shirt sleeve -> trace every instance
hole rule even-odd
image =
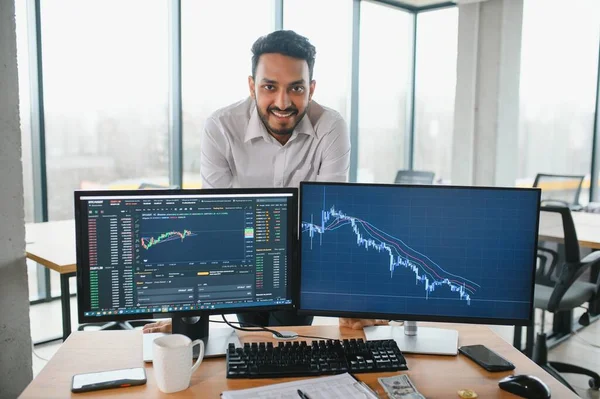
[[[323,139],[325,148],[319,170],[317,176],[317,181],[328,182],[347,182],[348,178],[350,162],[350,151],[351,147],[349,134],[347,126],[343,118],[339,118],[333,125],[332,130]]]
[[[227,157],[229,145],[217,122],[212,117],[207,119],[204,130],[201,142],[201,176],[203,188],[228,188],[232,187],[232,172]]]

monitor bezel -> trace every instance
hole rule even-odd
[[[299,211],[298,266],[298,283],[297,312],[301,315],[371,319],[382,319],[404,321],[415,321],[475,324],[530,326],[534,321],[534,299],[535,277],[537,258],[537,253],[535,249],[532,255],[530,304],[529,315],[527,319],[495,318],[452,316],[424,315],[397,313],[376,313],[307,309],[303,309],[301,300],[302,284],[301,276],[302,268],[302,243],[303,237],[300,225],[303,219],[302,210],[303,188],[307,186],[360,186],[394,188],[402,187],[413,188],[457,189],[507,191],[525,190],[537,192],[536,231],[539,231],[541,189],[537,188],[477,186],[442,185],[422,185],[400,184],[366,183],[313,182],[301,182],[298,207]],[[539,237],[536,233],[535,242],[535,248],[538,248]]]
[[[100,323],[105,322],[180,317],[204,316],[218,314],[245,313],[259,311],[296,310],[298,288],[295,285],[297,281],[298,251],[298,188],[229,188],[227,189],[180,189],[110,190],[78,190],[74,191],[76,253],[77,269],[76,277],[77,289],[78,319],[80,323]],[[233,307],[222,309],[201,309],[154,313],[147,312],[143,313],[119,314],[96,316],[86,316],[84,312],[89,311],[90,298],[89,281],[89,260],[88,243],[84,236],[84,228],[83,223],[87,220],[82,213],[82,197],[130,196],[199,195],[224,195],[282,194],[291,195],[288,205],[288,273],[287,280],[290,304],[243,307]]]

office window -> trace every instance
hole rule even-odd
[[[142,182],[167,183],[168,179],[168,2],[161,0],[136,0],[124,1],[90,0],[83,2],[76,0],[56,0],[42,3],[41,14],[46,122],[46,148],[48,183],[49,220],[73,218],[73,190],[81,188],[135,188]]]
[[[458,7],[420,13],[417,18],[416,80],[415,87],[415,131],[414,154],[414,168],[418,170],[428,170],[434,172],[437,180],[449,181],[451,174],[451,166],[456,78],[457,45],[458,31]]]
[[[397,170],[405,167],[407,102],[406,102],[411,68],[412,14],[391,7],[368,2],[361,2],[360,25],[359,97],[359,113],[358,162],[357,181],[362,182],[373,182],[392,183]]]
[[[200,170],[200,143],[205,120],[212,112],[249,96],[248,77],[251,73],[251,46],[257,38],[274,30],[274,0],[207,0],[203,1],[183,0],[182,5],[182,88],[183,114],[183,182],[185,187],[197,187],[201,185]]]
[[[352,16],[353,2],[349,0],[285,0],[283,25],[285,29],[290,29],[308,38],[315,47],[317,52],[314,73],[313,77],[317,83],[313,99],[320,104],[337,110],[349,123],[350,101],[352,26]],[[331,24],[335,20],[335,27]],[[335,28],[335,35],[331,30]]]
[[[560,0],[525,0],[524,5],[521,62],[519,141],[518,178],[517,184],[531,185],[537,173],[572,174],[589,175],[591,167],[592,140],[595,103],[596,80],[598,68],[598,53],[600,14],[600,3],[596,0],[577,0],[566,3]],[[586,187],[579,200],[585,204],[589,197],[589,184],[586,180]]]
[[[32,159],[31,126],[31,110],[28,41],[27,10],[27,2],[23,1],[15,1],[15,8],[17,51],[18,74],[19,94],[19,105],[21,136],[23,176],[24,198],[24,208],[25,222],[30,223],[34,221],[33,171]],[[38,267],[36,263],[27,259],[27,264],[29,299],[33,301],[45,296],[45,280],[42,266]]]

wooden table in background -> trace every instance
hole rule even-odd
[[[63,340],[67,338],[71,332],[71,322],[70,299],[69,278],[76,276],[75,224],[74,220],[65,220],[40,223],[29,223],[25,225],[26,229],[26,257],[45,267],[57,272],[60,274]]]
[[[145,367],[147,375],[147,384],[139,387],[122,388],[85,393],[84,397],[171,398],[218,398],[222,391],[254,387],[295,380],[299,378],[263,379],[226,379],[224,358],[206,359],[192,377],[189,389],[168,395],[160,392],[156,385],[152,365],[142,363],[142,331],[107,331],[79,332],[73,333],[22,394],[22,398],[79,397],[83,394],[72,394],[70,390],[72,375],[79,373],[134,367]],[[423,323],[444,328],[452,328],[459,331],[459,345],[484,344],[515,364],[516,369],[510,372],[489,373],[464,356],[405,355],[409,369],[407,373],[419,391],[427,398],[457,398],[457,390],[468,388],[478,393],[480,398],[514,398],[515,396],[498,388],[498,380],[510,374],[527,374],[537,376],[551,388],[553,397],[562,399],[577,398],[572,392],[517,350],[485,326]],[[284,330],[293,330],[301,334],[334,338],[364,338],[362,330],[353,330],[336,326],[314,326],[310,327],[285,327]],[[355,375],[385,398],[385,392],[378,382],[377,377],[395,375],[396,371],[384,373],[363,373]],[[242,342],[276,342],[269,333],[239,333]]]
[[[573,219],[579,243],[579,246],[594,249],[600,249],[600,214],[581,212],[572,212]],[[564,240],[564,235],[562,226],[562,222],[558,214],[551,216],[546,212],[541,213],[539,228],[538,232],[540,241],[549,241],[562,243]]]

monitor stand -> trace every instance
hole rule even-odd
[[[448,355],[458,355],[458,331],[454,330],[425,327],[421,327],[417,328],[417,323],[413,321],[405,321],[403,326],[379,326],[365,327],[364,332],[367,340],[394,339],[402,352],[421,354]]]
[[[237,347],[242,347],[234,328],[216,328],[210,331],[209,337],[209,315],[199,317],[172,317],[172,334],[182,334],[188,336],[191,340],[200,339],[204,340],[205,350],[204,358],[217,357],[225,356],[229,343],[233,343]],[[144,361],[148,362],[152,361],[152,350],[153,340],[164,334],[144,334],[143,349],[144,357]],[[194,350],[193,357],[197,359],[199,352],[199,347],[195,345]]]

